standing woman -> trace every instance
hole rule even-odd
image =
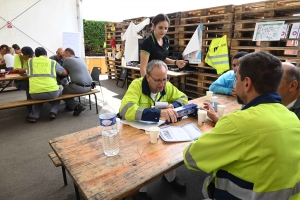
[[[140,67],[141,77],[145,76],[146,72],[146,64],[152,60],[161,60],[165,62],[167,64],[171,64],[176,65],[180,68],[183,68],[186,64],[187,63],[183,60],[173,60],[167,57],[169,53],[168,48],[169,50],[169,41],[167,36],[166,35],[168,28],[170,24],[170,21],[167,15],[163,14],[159,14],[153,18],[152,21],[152,28],[153,30],[151,34],[148,38],[146,38],[142,44],[140,54]]]

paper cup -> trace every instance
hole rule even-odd
[[[219,117],[222,117],[224,115],[224,111],[226,107],[225,105],[217,105],[217,113]]]
[[[209,102],[210,101],[212,100],[213,92],[211,91],[206,91],[206,98]]]
[[[159,127],[154,126],[149,128],[150,138],[150,142],[153,143],[157,143],[158,141],[160,129]]]
[[[197,114],[198,116],[198,124],[199,126],[203,126],[205,122],[207,114],[207,111],[203,110],[198,110]]]

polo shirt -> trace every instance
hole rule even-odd
[[[164,36],[163,39],[163,44],[161,47],[158,43],[155,37],[153,31],[150,36],[144,40],[141,47],[141,51],[146,53],[149,54],[149,58],[148,62],[150,62],[152,60],[160,60],[164,61],[167,57],[169,53],[168,48],[169,50],[169,41],[167,36]]]

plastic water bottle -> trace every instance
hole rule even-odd
[[[105,101],[101,110],[99,114],[100,125],[102,128],[102,137],[104,153],[107,156],[114,156],[118,154],[119,152],[118,132],[118,129],[116,121],[116,114],[112,108],[108,105],[107,101]]]

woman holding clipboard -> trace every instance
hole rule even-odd
[[[152,28],[153,30],[151,34],[148,38],[146,38],[142,44],[140,52],[140,72],[142,77],[145,76],[146,72],[146,64],[152,60],[161,60],[165,62],[167,64],[177,65],[179,68],[183,68],[186,64],[187,63],[183,60],[173,60],[167,57],[169,53],[168,48],[169,50],[169,41],[167,36],[166,35],[168,28],[170,24],[170,21],[167,15],[163,14],[157,14],[152,20]]]

